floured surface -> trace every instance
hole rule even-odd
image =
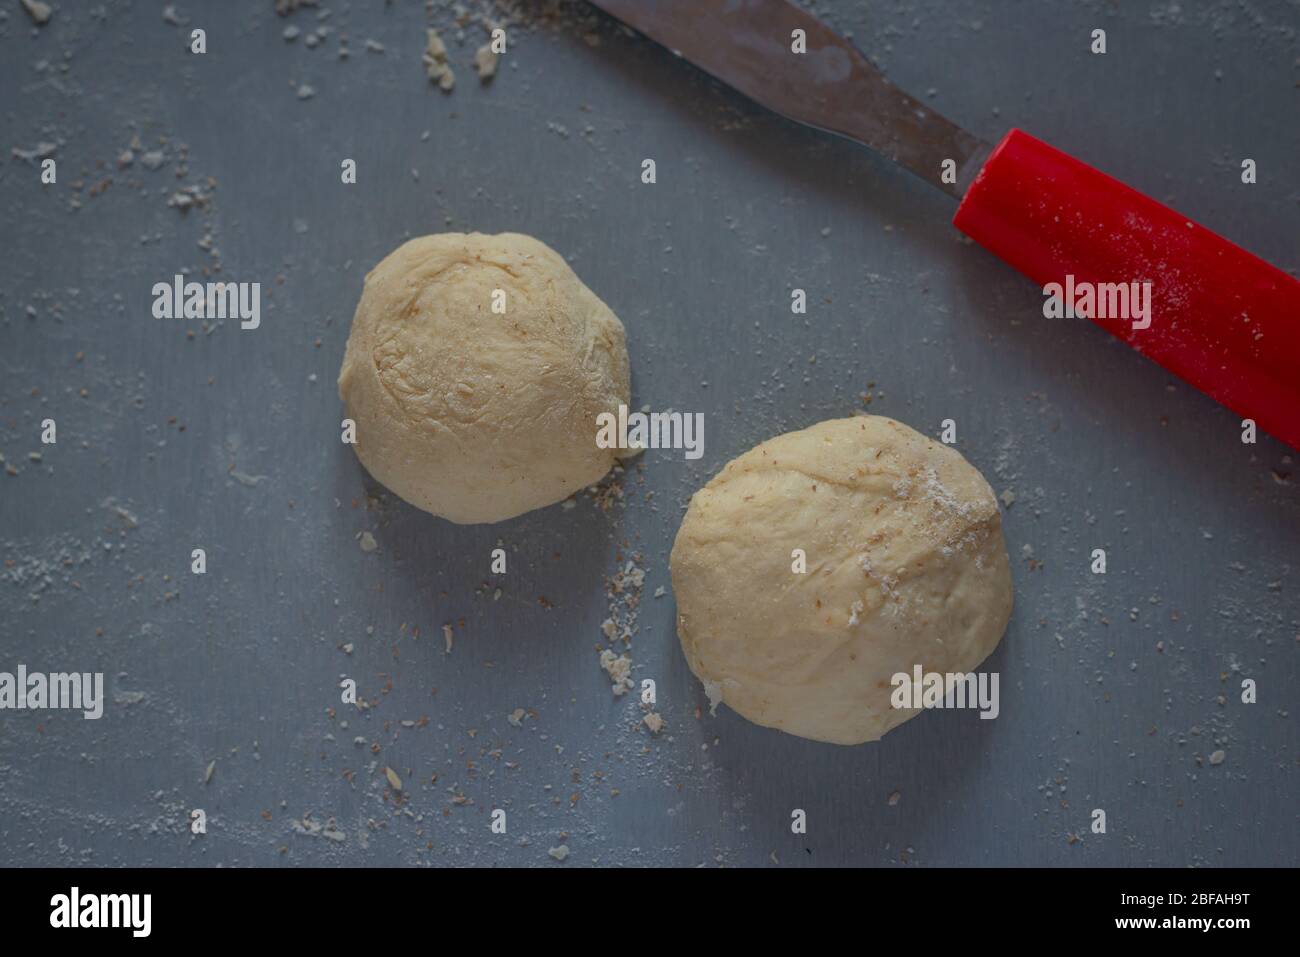
[[[1043,322],[1041,292],[953,234],[950,201],[863,150],[771,118],[593,13],[516,33],[492,83],[479,85],[471,62],[485,32],[437,5],[434,19],[460,80],[446,96],[426,78],[424,4],[320,4],[277,18],[268,0],[215,24],[206,68],[183,49],[200,5],[176,3],[183,28],[164,22],[159,4],[61,4],[38,35],[17,3],[0,7],[0,87],[17,92],[3,128],[0,215],[22,233],[0,264],[0,657],[7,665],[103,670],[108,703],[100,721],[0,712],[0,843],[14,863],[126,865],[816,865],[1293,866],[1297,852],[1294,816],[1297,479],[1295,454],[1271,441],[1233,446],[1234,417],[1083,322]],[[666,560],[687,501],[730,460],[766,438],[857,410],[889,415],[933,437],[954,417],[959,448],[999,495],[1016,588],[1016,615],[987,665],[1005,675],[998,720],[946,711],[908,721],[871,747],[843,748],[778,735],[710,703],[678,647]],[[338,441],[341,409],[333,384],[365,272],[403,240],[433,231],[523,231],[544,238],[624,320],[634,364],[633,404],[706,413],[706,455],[696,462],[653,451],[562,505],[494,527],[448,526],[390,496]],[[1028,6],[1010,23],[1000,2],[825,3],[816,5],[906,88],[986,138],[1018,124],[1181,209],[1283,267],[1293,266],[1300,126],[1277,121],[1294,108],[1294,17],[1282,3]],[[224,278],[264,282],[262,328],[149,318],[149,283],[216,268]],[[646,572],[636,619],[612,612],[607,584],[632,561]],[[630,657],[636,689],[616,698],[599,659],[605,649]],[[1101,23],[1125,42],[1102,63],[1071,43]],[[57,187],[33,186],[36,166],[10,151],[45,151],[61,163]],[[647,729],[639,689],[654,679],[663,730]],[[1095,806],[1123,824],[1104,839],[1087,829]],[[366,708],[341,706],[340,676],[355,677]],[[1240,185],[1240,157],[1256,154],[1263,176]],[[188,836],[192,808],[209,810],[209,835]],[[1243,678],[1260,679],[1260,705],[1239,703]],[[508,835],[490,833],[493,807],[510,808]],[[194,546],[208,548],[207,577],[188,572]],[[809,810],[809,834],[790,834],[790,809]],[[59,421],[58,446],[38,443],[45,416]],[[338,183],[342,158],[358,160],[358,183]],[[790,314],[791,289],[808,292],[809,314]],[[639,183],[645,157],[658,159],[658,184]],[[508,574],[490,574],[492,548],[506,549]],[[1111,558],[1105,577],[1088,570],[1097,547]]]

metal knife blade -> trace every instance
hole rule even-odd
[[[790,119],[867,145],[955,198],[960,198],[992,147],[897,88],[850,43],[807,12],[784,0],[591,0],[597,6],[768,109]],[[946,158],[956,161],[956,183],[944,183],[939,173]],[[792,35],[797,28],[805,32],[806,52],[794,53]]]

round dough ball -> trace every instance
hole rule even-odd
[[[958,453],[889,418],[870,416],[831,420],[768,440],[732,461],[693,497],[671,552],[671,575],[678,608],[678,632],[690,669],[703,681],[714,705],[720,700],[753,722],[815,740],[849,745],[875,740],[918,712],[891,707],[892,677],[899,672],[971,672],[992,652],[1004,631],[1012,607],[1012,585],[998,507],[987,481]],[[794,572],[794,548],[806,553],[806,574]]]
[[[349,417],[356,421],[356,455],[375,478],[411,504],[458,524],[496,522],[561,500],[602,478],[614,463],[616,450],[598,448],[596,416],[629,402],[629,368],[623,325],[610,309],[585,286],[557,253],[533,237],[508,233],[497,235],[447,233],[421,237],[402,244],[367,275],[337,384]],[[504,292],[504,312],[492,311],[497,290]]]

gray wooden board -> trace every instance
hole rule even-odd
[[[951,201],[865,150],[773,118],[657,48],[590,14],[516,30],[496,81],[480,87],[469,65],[482,30],[445,30],[459,84],[445,96],[423,77],[424,5],[328,1],[280,19],[270,3],[175,4],[184,27],[164,23],[161,3],[62,4],[40,31],[8,0],[0,24],[0,217],[0,450],[18,475],[0,475],[0,669],[105,671],[110,701],[98,722],[58,712],[0,712],[0,864],[921,865],[1296,865],[1296,548],[1300,533],[1295,453],[1269,437],[1243,446],[1236,417],[1085,322],[1042,320],[1040,291],[954,232]],[[1016,613],[990,664],[1003,678],[999,719],[949,712],[921,715],[876,744],[846,749],[789,737],[708,707],[678,648],[666,558],[689,495],[734,456],[769,436],[869,408],[934,435],[945,417],[958,421],[958,448],[1013,502],[1003,516],[1016,584]],[[622,478],[623,498],[605,512],[588,496],[495,526],[457,527],[417,511],[375,485],[341,441],[335,378],[365,271],[406,237],[449,229],[530,232],[556,248],[627,325],[635,404],[706,413],[705,457],[652,451]],[[1286,269],[1296,269],[1300,131],[1296,3],[826,2],[816,8],[913,92],[987,139],[1016,124],[1143,189]],[[647,573],[632,650],[635,679],[655,679],[666,730],[652,737],[634,700],[615,698],[598,662],[607,578],[636,553]],[[264,284],[261,329],[151,319],[151,285],[220,261],[223,278]],[[40,187],[37,167],[8,152],[54,142],[58,184]],[[134,135],[166,156],[162,169],[115,165]],[[181,212],[167,197],[212,177],[209,207]],[[363,714],[338,703],[343,675],[376,704]],[[490,575],[489,551],[500,543],[510,555],[507,575]],[[793,287],[810,291],[807,317],[789,312]],[[192,27],[207,29],[207,54],[186,52]],[[1105,57],[1086,50],[1094,27],[1109,32]],[[191,548],[207,549],[207,575],[189,574]],[[1089,573],[1092,548],[1108,550],[1108,575]],[[206,810],[208,834],[189,835],[191,809]],[[489,832],[491,808],[507,810],[508,834]],[[1259,703],[1239,703],[1244,677],[1258,680]],[[323,21],[335,31],[313,50],[303,40]],[[39,445],[44,418],[57,420],[58,445]],[[342,158],[357,159],[357,185],[340,184]],[[1259,183],[1239,182],[1243,157],[1258,161]],[[657,185],[639,182],[644,157],[657,159]],[[1089,833],[1092,809],[1106,810],[1107,834]],[[790,833],[794,808],[808,812],[808,834]],[[398,802],[383,768],[404,782]]]

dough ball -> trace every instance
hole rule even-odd
[[[849,745],[875,740],[918,712],[891,707],[892,676],[920,664],[925,672],[970,672],[996,647],[1012,612],[1012,585],[998,507],[987,481],[958,453],[889,418],[872,416],[831,420],[768,440],[732,461],[693,497],[671,552],[671,575],[678,608],[678,633],[687,661],[716,704],[719,699],[753,722],[815,740]],[[793,549],[806,553],[806,574],[795,573]]]
[[[356,421],[356,455],[375,478],[411,504],[456,523],[494,523],[561,500],[604,476],[615,461],[615,451],[596,447],[597,415],[629,402],[629,368],[623,324],[552,249],[532,237],[508,233],[497,235],[447,233],[420,237],[400,246],[368,273],[350,333],[338,383],[347,416]],[[499,293],[504,292],[504,313],[492,310]]]

